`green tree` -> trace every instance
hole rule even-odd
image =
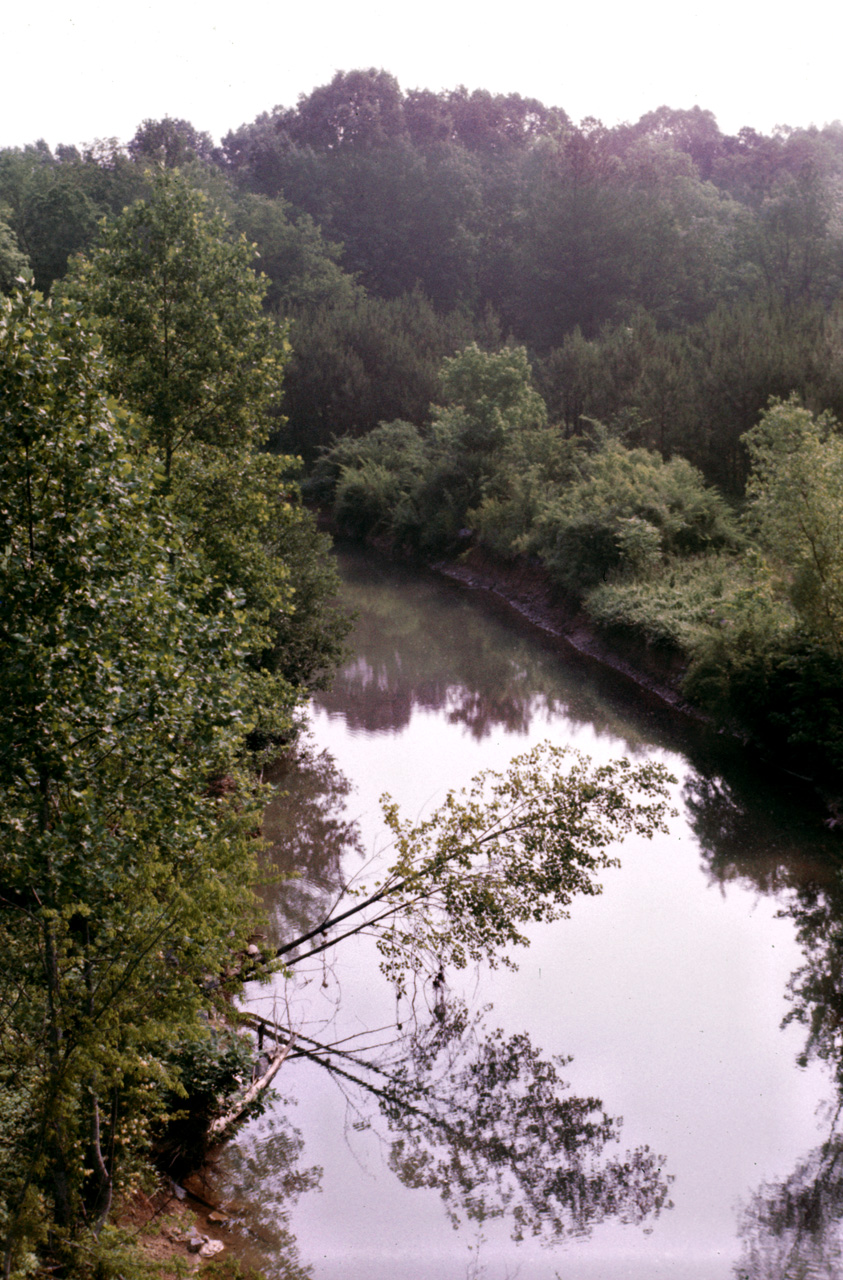
[[[214,158],[214,145],[208,133],[197,131],[191,123],[182,119],[166,116],[158,120],[146,118],[137,129],[128,146],[129,155],[136,161],[154,161],[162,163],[169,169],[180,167],[192,160],[197,159],[209,162]]]
[[[77,259],[68,286],[71,295],[80,297],[96,316],[111,367],[111,387],[138,415],[169,479],[175,454],[198,443],[220,447],[253,447],[266,442],[280,398],[282,372],[288,349],[286,335],[262,311],[264,284],[253,272],[254,252],[177,172],[164,170],[155,177],[150,198],[136,203],[103,229],[101,240],[88,259]]]
[[[268,281],[264,306],[282,316],[292,308],[312,307],[324,304],[335,306],[351,303],[360,291],[353,277],[340,266],[341,246],[326,240],[319,227],[309,215],[303,214],[293,218],[289,207],[282,199],[245,194],[231,204],[230,216],[233,222],[257,248],[260,266]]]
[[[439,432],[455,435],[460,447],[466,451],[488,451],[500,446],[512,432],[540,428],[546,424],[546,407],[541,397],[532,385],[531,371],[525,347],[505,348],[495,353],[484,352],[474,343],[455,356],[445,360],[442,369],[441,380],[448,407],[434,411],[434,421]]]
[[[347,434],[361,435],[381,422],[402,419],[421,424],[440,391],[439,374],[443,360],[476,337],[483,345],[500,341],[495,321],[479,325],[461,311],[439,314],[419,290],[388,301],[359,292],[351,303],[336,306],[324,305],[294,310],[291,336],[294,348],[289,368],[285,404],[290,423],[283,429],[284,446],[301,453],[308,462],[335,437]]]
[[[0,1050],[0,1221],[6,1277],[30,1243],[52,1229],[54,1247],[86,1224],[97,1230],[107,1216],[122,1162],[142,1149],[161,1083],[178,1081],[171,1062],[176,1043],[208,1035],[200,1014],[213,998],[205,979],[221,972],[250,912],[255,804],[235,769],[253,696],[244,657],[262,642],[233,597],[210,579],[187,549],[171,510],[155,495],[155,478],[127,443],[128,422],[106,397],[107,370],[74,304],[59,308],[28,294],[0,301],[0,779],[4,798],[0,824],[0,1000],[4,1013]]]
[[[10,292],[16,279],[29,268],[26,256],[19,250],[14,232],[9,225],[5,214],[9,212],[0,207],[0,292]]]
[[[0,153],[0,201],[8,206],[8,220],[19,247],[27,255],[38,289],[47,290],[55,279],[65,273],[69,255],[86,248],[95,237],[97,220],[102,208],[86,189],[84,167],[75,160],[68,163],[60,162],[43,142],[21,149],[6,149]]]
[[[350,893],[354,905],[335,904],[325,919],[305,934],[284,943],[277,952],[291,969],[364,930],[377,936],[384,973],[403,991],[409,974],[435,976],[440,969],[483,961],[515,968],[511,949],[529,943],[525,931],[532,923],[565,918],[574,896],[600,894],[598,872],[617,863],[612,848],[627,833],[649,836],[664,827],[668,774],[658,763],[634,767],[625,759],[597,767],[579,753],[545,744],[515,759],[505,773],[482,772],[462,795],[451,792],[437,811],[420,824],[404,820],[388,796],[381,798],[385,820],[393,836],[394,860],[371,890],[359,884]]]
[[[799,618],[810,635],[830,646],[839,657],[843,657],[843,440],[837,423],[826,413],[816,418],[793,397],[785,401],[773,401],[758,423],[744,438],[754,467],[748,482],[749,518],[761,545],[781,574]]]
[[[397,80],[385,71],[370,68],[346,72],[338,71],[329,84],[318,87],[309,94],[300,98],[296,113],[296,139],[305,145],[330,151],[345,149],[371,149],[404,134],[402,95]]]
[[[241,592],[261,643],[249,659],[264,670],[261,729],[276,740],[290,732],[289,711],[296,692],[332,665],[347,627],[330,603],[338,582],[327,561],[328,545],[301,504],[292,460],[259,452],[277,419],[282,373],[289,349],[285,329],[262,311],[264,283],[252,270],[254,251],[176,170],[157,174],[150,199],[133,206],[103,230],[102,241],[88,260],[78,260],[67,286],[70,295],[81,298],[96,317],[111,364],[110,387],[140,418],[145,446],[163,471],[163,486],[189,530],[188,541],[216,578],[220,589]]]

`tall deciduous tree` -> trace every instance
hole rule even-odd
[[[137,1148],[175,1042],[204,1034],[198,1011],[209,1003],[203,979],[219,970],[246,921],[251,865],[247,832],[256,815],[247,791],[213,786],[213,779],[235,773],[234,760],[250,724],[242,716],[251,699],[245,655],[261,642],[231,594],[214,584],[187,550],[168,505],[156,497],[153,475],[127,446],[125,428],[107,399],[103,361],[73,304],[60,310],[25,294],[0,303],[0,784],[4,796],[0,825],[0,1002],[4,1011],[0,1048],[0,1230],[7,1277],[23,1244],[51,1222],[66,1237],[83,1223],[97,1227],[107,1215],[121,1157]]]
[[[104,230],[102,241],[88,260],[78,260],[67,286],[71,295],[82,298],[97,317],[111,365],[110,386],[139,417],[146,446],[163,470],[163,484],[188,528],[188,541],[215,576],[221,589],[241,591],[261,642],[250,658],[266,672],[262,711],[276,710],[263,727],[274,739],[287,733],[294,686],[306,685],[335,661],[346,625],[328,603],[337,586],[336,574],[326,567],[329,545],[301,505],[292,460],[259,452],[278,417],[283,369],[289,347],[285,329],[263,312],[264,281],[252,269],[254,251],[176,170],[158,174],[148,201],[136,203]],[[297,661],[282,652],[288,644],[296,648]]]
[[[156,176],[150,198],[136,203],[103,229],[101,242],[87,259],[78,260],[68,287],[96,313],[112,370],[112,388],[137,412],[169,478],[175,455],[198,442],[212,446],[247,447],[265,443],[280,399],[282,371],[288,348],[285,331],[274,326],[261,309],[265,286],[252,270],[254,252],[177,172],[163,171]]]

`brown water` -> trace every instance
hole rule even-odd
[[[542,740],[572,744],[599,761],[625,755],[664,761],[678,780],[669,836],[623,843],[620,868],[604,873],[602,896],[575,900],[569,920],[534,928],[517,970],[448,975],[446,989],[421,988],[399,1005],[382,975],[371,939],[345,942],[331,965],[317,958],[297,980],[249,990],[249,1007],[300,1032],[299,1048],[341,1043],[346,1057],[289,1059],[278,1078],[278,1099],[225,1150],[216,1168],[217,1193],[237,1206],[250,1242],[243,1252],[274,1278],[311,1274],[318,1280],[512,1280],[617,1280],[832,1277],[843,1275],[843,1147],[837,1129],[843,1018],[839,847],[781,783],[757,776],[738,750],[674,721],[610,678],[560,654],[449,584],[349,555],[342,560],[348,604],[359,611],[353,659],[311,709],[309,747],[274,780],[279,791],[266,816],[277,868],[300,875],[267,890],[273,935],[283,941],[322,917],[343,883],[384,848],[378,797],[388,790],[410,818],[425,815],[452,789]],[[463,1003],[479,1028],[447,1039]],[[395,1100],[408,1081],[420,1087],[408,1109]]]

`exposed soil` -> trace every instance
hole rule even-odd
[[[138,1251],[159,1269],[162,1280],[181,1280],[186,1269],[200,1277],[212,1263],[216,1280],[225,1274],[224,1264],[227,1257],[235,1258],[239,1238],[226,1229],[226,1212],[224,1206],[216,1206],[202,1193],[206,1190],[199,1174],[185,1180],[187,1186],[177,1188],[169,1182],[151,1196],[140,1192],[117,1214],[117,1225],[133,1233]],[[209,1258],[196,1249],[200,1238],[217,1244],[211,1246],[217,1250]]]
[[[533,626],[579,653],[609,667],[679,712],[698,720],[704,720],[705,716],[682,697],[680,687],[685,668],[684,658],[678,651],[652,645],[627,634],[600,632],[588,618],[558,595],[546,570],[539,564],[523,559],[506,561],[479,547],[473,547],[455,561],[441,561],[430,566],[434,571],[472,590],[487,592]]]

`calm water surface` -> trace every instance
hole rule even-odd
[[[350,555],[342,559],[347,602],[359,612],[352,660],[313,706],[307,750],[274,779],[278,792],[265,821],[276,868],[301,874],[267,890],[273,936],[283,941],[320,920],[349,876],[367,874],[386,846],[378,799],[387,790],[410,818],[427,814],[454,788],[543,740],[575,746],[599,762],[623,755],[664,761],[677,779],[669,835],[623,843],[620,868],[603,873],[603,895],[575,900],[569,920],[535,928],[518,968],[448,976],[446,988],[420,988],[397,1006],[369,939],[344,942],[333,962],[314,960],[297,982],[250,989],[249,1007],[298,1031],[309,1053],[285,1062],[269,1111],[224,1149],[215,1169],[216,1193],[237,1207],[247,1236],[246,1256],[275,1278],[311,1274],[318,1280],[512,1280],[616,1280],[831,1277],[842,1275],[843,1145],[838,1137],[843,1016],[838,846],[779,784],[761,783],[736,751],[675,723],[603,674],[572,661],[449,585]],[[410,1110],[395,1101],[395,1075],[421,1086]],[[316,1045],[338,1045],[328,1070]],[[469,1021],[461,1038],[445,1034],[462,1015]]]

